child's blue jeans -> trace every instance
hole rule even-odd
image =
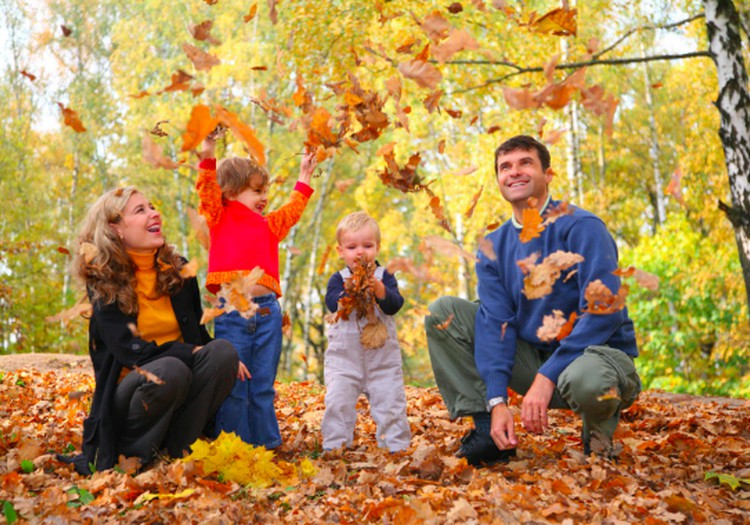
[[[215,337],[225,339],[231,342],[237,350],[240,360],[248,369],[252,377],[248,380],[237,380],[230,394],[217,412],[216,421],[216,432],[234,432],[244,441],[256,446],[264,446],[268,449],[276,448],[282,443],[274,406],[275,392],[274,387],[282,346],[282,313],[275,293],[252,298],[260,306],[254,316],[246,320],[236,310],[215,318]]]

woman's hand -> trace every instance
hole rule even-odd
[[[239,366],[237,378],[242,381],[246,379],[251,379],[251,375],[245,364],[240,361]]]

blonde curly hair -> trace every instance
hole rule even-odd
[[[71,272],[87,289],[91,302],[106,305],[115,303],[125,314],[134,316],[138,315],[138,302],[135,290],[135,265],[126,251],[120,238],[111,226],[122,221],[122,213],[132,195],[141,193],[134,187],[125,187],[107,191],[89,209],[80,229],[71,266]],[[181,289],[183,282],[179,272],[185,261],[166,243],[156,251],[157,291],[162,295],[172,296]]]

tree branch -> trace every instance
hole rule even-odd
[[[710,51],[697,51],[681,54],[676,54],[658,55],[643,57],[634,57],[614,59],[592,60],[581,62],[573,62],[565,64],[559,64],[554,68],[559,70],[580,69],[586,67],[602,65],[619,65],[668,60],[677,60],[689,58],[711,57]],[[502,65],[508,67],[512,67],[517,70],[501,77],[489,80],[482,84],[469,87],[465,89],[454,91],[451,93],[462,93],[485,87],[489,85],[499,83],[515,76],[527,73],[536,73],[545,71],[543,67],[535,67],[523,68],[514,64],[510,64],[503,62],[495,62],[479,60],[458,60],[445,63],[449,64]]]
[[[640,27],[629,30],[612,44],[606,48],[597,53],[592,56],[593,59],[597,59],[613,49],[633,34],[639,32],[647,30],[672,29],[700,18],[705,18],[705,14],[698,14],[684,20],[670,24]]]

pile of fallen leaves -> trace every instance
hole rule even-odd
[[[551,411],[551,431],[539,438],[521,432],[517,459],[507,464],[476,470],[452,455],[469,422],[450,422],[437,390],[407,387],[408,415],[413,434],[412,447],[405,453],[392,454],[376,448],[374,425],[363,397],[358,404],[359,417],[353,449],[331,454],[321,452],[319,427],[323,412],[324,387],[313,382],[278,385],[278,413],[285,445],[269,461],[307,471],[307,475],[280,476],[278,481],[242,485],[217,473],[206,473],[200,461],[158,461],[155,467],[139,474],[128,474],[126,466],[82,477],[55,459],[54,452],[79,450],[81,425],[93,392],[93,378],[86,373],[21,371],[0,373],[0,523],[22,521],[59,523],[108,522],[129,523],[327,523],[531,523],[747,523],[750,505],[750,401],[694,398],[648,391],[625,413],[616,437],[622,448],[618,462],[581,455],[579,420],[569,411]],[[212,444],[202,444],[204,456]],[[518,398],[511,401],[518,411]]]

